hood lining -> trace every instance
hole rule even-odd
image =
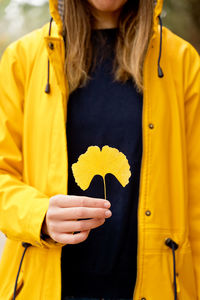
[[[61,18],[62,22],[64,22],[64,0],[58,0],[58,11]]]

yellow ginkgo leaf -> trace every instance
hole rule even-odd
[[[107,146],[103,146],[102,150],[97,146],[90,146],[85,153],[79,156],[78,162],[73,164],[72,167],[73,174],[76,182],[80,187],[81,189],[86,190],[89,186],[92,180],[95,175],[99,175],[103,177],[104,183],[104,189],[105,187],[105,175],[109,173],[113,174],[118,180],[124,188],[129,183],[129,179],[131,175],[130,166],[126,157],[123,153],[114,148]]]

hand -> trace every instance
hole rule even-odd
[[[55,241],[64,244],[77,244],[82,242],[87,239],[91,229],[96,228],[104,224],[106,218],[109,218],[112,214],[109,209],[111,205],[109,201],[101,199],[79,196],[57,195],[50,198],[49,207],[43,224],[42,231],[43,233],[48,235]],[[73,233],[78,231],[80,233],[73,234]],[[90,220],[78,220],[81,219],[89,219]]]

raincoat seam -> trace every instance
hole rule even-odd
[[[145,128],[147,133],[146,142],[147,153],[146,170],[146,192],[144,200],[144,207],[146,210],[148,202],[149,183],[150,168],[150,164],[151,152],[150,154],[151,148],[150,150],[151,145],[150,134],[148,130],[147,129],[147,125],[150,119],[150,107],[148,89],[146,89],[146,98],[147,116],[147,120],[146,118],[147,123]],[[145,257],[144,250],[146,247],[146,238],[145,240],[147,225],[147,221],[145,217],[143,217],[144,219],[143,238],[143,252],[142,250],[143,256],[142,274],[141,287],[142,292],[144,289],[144,277],[143,275],[145,271],[144,268],[145,264],[144,261]],[[144,212],[143,210],[143,214],[144,216]]]
[[[146,209],[147,201],[149,186],[150,163],[150,134],[147,128],[148,123],[149,121],[150,113],[151,107],[150,109],[149,94],[148,86],[146,83],[146,86],[144,94],[144,101],[145,99],[144,105],[146,105],[146,116],[145,114],[146,121],[144,118],[144,134],[146,131],[146,168],[145,183],[144,202],[144,207],[142,206],[139,208]],[[142,236],[143,240],[142,245],[143,246],[142,253],[141,274],[141,278],[139,292],[141,294],[144,284],[144,275],[143,277],[144,271],[144,257],[145,259],[144,251],[146,243],[145,239],[145,235],[147,227],[146,220],[144,216],[144,211],[142,211],[143,217],[144,223],[143,221]],[[146,77],[145,78],[146,71],[145,73],[147,66],[147,60],[150,54],[151,48],[150,49],[151,44],[152,43],[150,43],[148,51],[146,55],[144,67],[144,85],[145,87]]]
[[[139,221],[140,227],[140,249],[137,250],[142,250],[140,254],[140,267],[141,265],[140,272],[140,279],[138,287],[138,292],[140,296],[141,297],[142,297],[142,293],[144,282],[143,278],[145,277],[143,276],[144,270],[144,259],[145,257],[143,249],[145,249],[145,235],[146,227],[144,215],[144,211],[143,211],[146,206],[148,191],[147,192],[148,184],[148,170],[149,150],[149,134],[146,128],[146,126],[148,122],[149,109],[148,96],[148,92],[146,88],[144,94],[144,98],[143,111],[146,107],[146,115],[144,110],[143,112],[144,116],[144,123],[143,121],[144,130],[143,128],[144,139],[146,147],[146,164],[145,173],[143,174],[144,182],[144,190],[143,203],[141,202],[140,205],[140,211],[141,209],[139,216],[141,217],[142,214],[142,219],[140,223]],[[146,66],[146,62],[147,56],[145,59],[145,68]],[[140,201],[142,201],[142,197],[141,197]],[[146,54],[149,55],[149,52]]]

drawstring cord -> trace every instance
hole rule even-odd
[[[164,76],[163,70],[162,69],[160,65],[161,58],[162,54],[162,35],[163,27],[162,20],[159,14],[158,19],[159,17],[160,29],[160,47],[159,51],[158,66],[158,76],[159,78],[163,78]]]
[[[176,275],[177,277],[176,269],[176,265],[175,252],[178,248],[179,247],[178,244],[175,243],[172,239],[168,238],[165,242],[166,245],[171,249],[172,249],[173,259],[173,266],[174,282],[174,300],[177,300],[177,288]]]
[[[49,79],[50,75],[50,63],[48,58],[48,69],[47,74],[48,72],[47,79],[47,83],[45,89],[45,93],[49,94],[50,92],[50,85],[49,81],[50,77]]]
[[[47,83],[45,89],[45,93],[49,94],[50,92],[50,62],[48,58],[48,70],[47,75],[48,73],[47,78]],[[49,32],[49,37],[51,36],[51,32],[52,26],[53,18],[50,19]]]
[[[31,245],[32,244],[26,243],[22,243],[22,246],[25,248],[23,253],[22,256],[19,267],[16,278],[14,290],[13,296],[13,300],[15,300],[17,295],[16,296],[17,290],[17,285],[20,272],[24,257],[27,250]]]

